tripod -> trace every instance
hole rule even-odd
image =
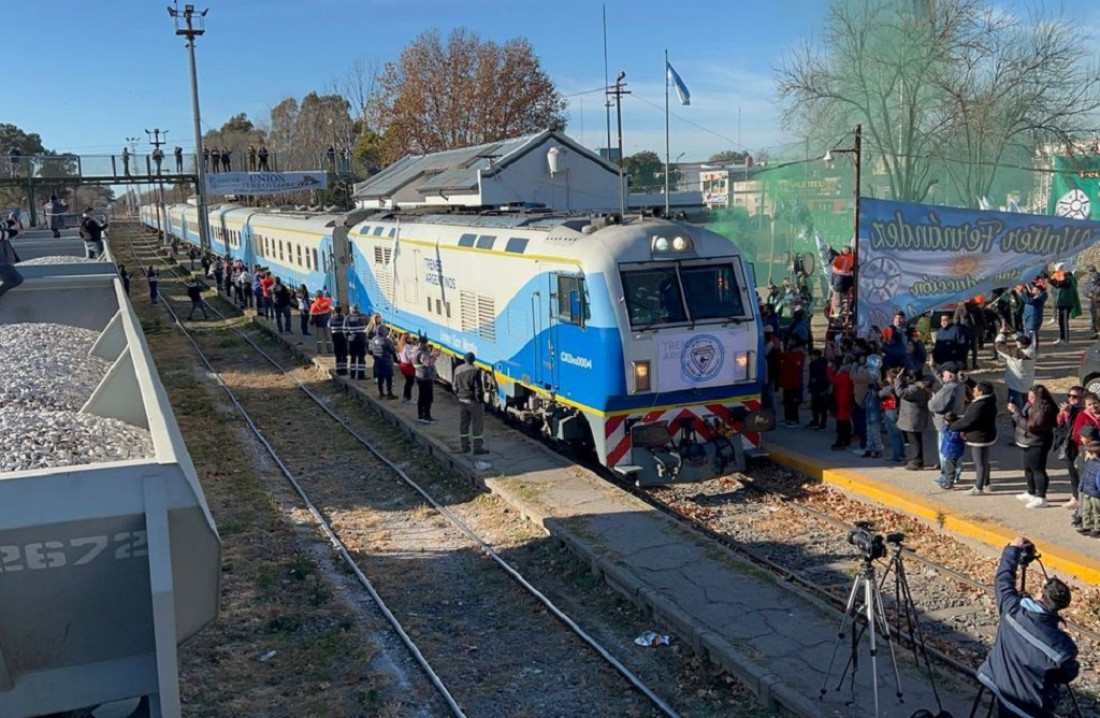
[[[887,535],[886,540],[892,550],[892,555],[883,576],[881,586],[885,584],[892,571],[894,575],[895,604],[897,608],[897,636],[902,637],[902,621],[905,625],[905,633],[913,650],[914,658],[919,666],[921,657],[923,657],[929,680],[938,711],[942,714],[943,708],[936,684],[935,675],[928,650],[918,621],[915,606],[902,559],[903,535],[899,533]]]
[[[853,582],[838,635],[820,692],[822,701],[828,691],[827,687],[840,646],[850,631],[850,647],[848,660],[834,690],[839,691],[847,674],[851,668],[850,681],[851,698],[849,705],[855,702],[855,677],[859,667],[859,642],[864,632],[868,632],[870,641],[871,675],[876,718],[880,717],[877,659],[877,644],[876,629],[880,631],[889,650],[894,673],[896,693],[899,702],[904,702],[900,684],[900,675],[888,624],[882,602],[880,587],[876,579],[872,552],[868,551],[862,559],[862,567]]]

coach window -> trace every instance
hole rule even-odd
[[[621,276],[624,290],[624,298],[632,328],[644,328],[658,324],[687,322],[687,317],[680,285],[675,266],[665,266],[622,272]]]
[[[319,266],[318,261],[317,249],[312,249],[313,261],[314,266],[315,268]],[[326,272],[327,270],[327,265],[325,270]]]
[[[471,233],[467,233],[461,235],[458,241],[458,247],[473,247],[477,239],[476,235]]]
[[[744,317],[745,313],[740,288],[736,280],[732,265],[727,264],[713,265],[701,266],[681,266],[682,282],[690,315],[693,321],[709,319],[735,317]]]
[[[296,261],[299,266],[303,266],[302,249],[302,245],[296,245]]]
[[[476,247],[478,249],[492,249],[496,237],[491,235],[482,235],[477,238]]]
[[[559,275],[557,279],[557,301],[558,317],[561,321],[575,324],[583,328],[590,317],[587,299],[585,295],[585,285],[582,277]]]

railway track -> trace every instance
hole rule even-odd
[[[771,571],[781,579],[842,609],[858,564],[857,550],[847,542],[853,518],[873,521],[880,532],[903,530],[906,537],[901,555],[908,568],[906,573],[919,616],[920,631],[938,660],[963,674],[971,673],[987,654],[997,625],[995,602],[989,582],[997,562],[908,518],[844,498],[838,492],[821,487],[807,489],[804,480],[779,467],[769,466],[758,469],[752,478],[740,475],[711,482],[635,491],[650,503],[675,515]],[[1083,674],[1075,685],[1085,710],[1100,713],[1094,697],[1100,689],[1100,678],[1088,658],[1100,648],[1100,636],[1096,629],[1100,621],[1100,599],[1077,592],[1069,628],[1081,648]],[[894,585],[892,574],[883,589],[890,612]],[[1037,582],[1038,567],[1032,567],[1030,587]]]
[[[256,329],[190,332],[181,323],[169,297],[162,293],[162,302],[275,465],[293,487],[318,530],[389,621],[395,634],[417,661],[452,715],[537,715],[585,715],[595,705],[607,714],[678,716],[678,712],[509,563],[479,531],[446,505],[454,502],[453,487],[431,474],[434,468],[416,460],[415,451],[375,423],[352,419],[354,404],[334,409],[341,402],[327,378],[292,362],[288,351]],[[539,650],[526,652],[531,659],[515,665],[516,646],[526,646],[537,635]],[[411,512],[430,529],[401,525]],[[142,264],[130,237],[130,253]]]
[[[782,578],[843,610],[860,560],[860,551],[847,540],[855,521],[871,521],[877,533],[902,532],[902,561],[919,619],[920,634],[935,657],[963,674],[972,675],[991,647],[998,623],[995,597],[990,582],[997,562],[909,517],[843,497],[836,490],[808,485],[808,481],[775,465],[759,467],[752,477],[739,475],[701,484],[672,486],[640,492],[647,501],[668,511]],[[1075,591],[1074,605],[1066,613],[1068,630],[1078,643],[1082,672],[1073,686],[1087,715],[1100,715],[1100,675],[1093,657],[1099,654],[1100,591]],[[877,564],[888,614],[895,620],[899,613],[894,572],[886,575],[886,559]],[[1043,578],[1039,566],[1032,564],[1028,573],[1028,591],[1036,591]]]

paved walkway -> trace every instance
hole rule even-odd
[[[378,401],[373,382],[340,379],[391,422],[408,430],[427,450],[465,476],[488,489],[568,546],[626,598],[654,615],[654,630],[672,633],[746,684],[764,703],[787,715],[862,717],[875,715],[867,637],[861,643],[854,704],[847,706],[848,682],[840,692],[834,691],[849,650],[845,641],[823,700],[820,693],[841,622],[836,612],[795,592],[611,484],[579,468],[540,445],[488,418],[486,424],[487,462],[475,465],[472,456],[456,454],[458,411],[451,394],[437,390],[433,412],[439,423],[426,427],[415,422],[415,406],[395,401]],[[908,654],[899,654],[904,705],[896,699],[891,662],[881,645],[878,662],[881,716],[908,717],[918,708],[936,709],[927,678],[913,667]],[[974,687],[967,685],[939,686],[945,709],[966,716]],[[295,333],[278,336],[330,371],[332,358],[315,356],[312,338]],[[271,321],[255,320],[271,332]]]

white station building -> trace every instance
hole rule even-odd
[[[482,207],[512,206],[517,208],[543,206],[556,212],[619,211],[621,183],[618,166],[558,131],[546,131],[513,139],[424,155],[408,155],[369,179],[354,186],[353,200],[358,208],[405,208],[438,206],[442,209],[455,206]],[[664,205],[664,194],[628,195],[625,203],[631,209]],[[700,192],[670,194],[670,207],[700,207]]]

